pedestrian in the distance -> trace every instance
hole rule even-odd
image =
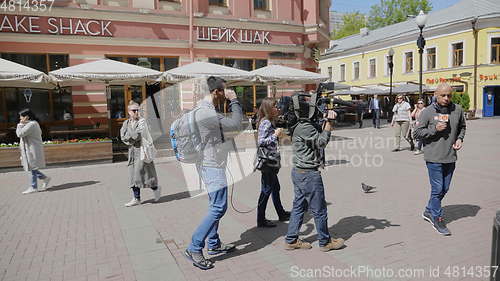
[[[418,120],[420,116],[422,111],[425,109],[425,105],[423,99],[419,99],[415,108],[411,114],[411,116],[413,119],[411,127],[413,132],[418,124]],[[422,150],[423,143],[420,139],[415,139],[417,146],[416,144],[416,149],[414,153],[416,155],[423,153]]]
[[[370,100],[369,107],[369,113],[372,113],[373,125],[374,128],[376,128],[380,129],[380,116],[383,112],[382,113],[382,108],[380,102],[378,98],[378,95],[374,95],[373,99]]]
[[[152,188],[154,195],[154,199],[157,203],[161,196],[161,187],[158,186],[158,181],[154,163],[155,150],[146,120],[140,117],[139,113],[140,107],[136,102],[130,101],[128,108],[129,118],[122,125],[120,132],[122,142],[128,145],[128,158],[129,186],[132,190],[133,197],[130,202],[125,204],[126,207],[136,206],[141,204],[141,197],[140,192],[141,188]]]
[[[394,152],[401,151],[400,142],[401,144],[401,137],[406,139],[410,145],[410,150],[413,151],[414,149],[414,144],[412,139],[408,135],[411,117],[411,107],[409,103],[404,100],[403,95],[399,94],[396,98],[396,103],[393,108],[393,117],[392,121],[391,126],[395,128],[395,142],[396,146],[392,151]]]
[[[271,196],[273,201],[274,206],[280,221],[288,221],[290,216],[290,212],[285,211],[282,205],[280,197],[280,185],[278,177],[278,173],[280,168],[280,154],[278,148],[279,137],[283,134],[283,128],[275,128],[275,122],[279,113],[274,99],[267,97],[262,102],[258,112],[258,145],[260,150],[268,154],[268,158],[272,158],[264,162],[260,169],[261,173],[261,192],[258,200],[257,217],[257,227],[274,227],[277,225],[266,219],[265,214],[269,197]]]
[[[435,92],[436,102],[432,104],[422,111],[415,132],[415,136],[423,141],[424,149],[424,160],[426,161],[431,189],[430,198],[423,214],[422,215],[424,219],[431,223],[437,232],[443,235],[451,235],[451,234],[445,223],[443,211],[441,203],[449,189],[456,164],[457,158],[457,151],[461,149],[466,130],[466,124],[463,110],[461,106],[451,102],[452,89],[449,84],[443,83],[438,85]]]
[[[366,108],[366,102],[360,99],[356,101],[356,108],[357,118],[359,126],[359,128],[361,128],[363,127],[363,123],[364,115]]]
[[[38,179],[42,180],[42,188],[46,189],[51,179],[50,178],[38,170],[46,166],[43,147],[42,135],[42,131],[35,115],[30,109],[24,109],[19,112],[20,117],[20,121],[17,126],[16,133],[20,140],[21,159],[22,165],[25,171],[31,171],[31,186],[22,193],[25,194],[33,193],[38,191],[38,184],[37,186]]]

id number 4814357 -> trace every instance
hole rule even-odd
[[[443,273],[446,277],[451,278],[463,278],[467,277],[472,278],[488,278],[491,276],[496,276],[499,266],[483,266],[479,265],[475,266],[453,266],[451,265],[446,267]]]
[[[19,11],[42,12],[51,11],[53,5],[56,0],[0,0],[0,11],[7,12],[7,11],[12,12]]]

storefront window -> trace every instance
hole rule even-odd
[[[111,93],[110,107],[111,113],[111,118],[117,119],[124,118],[126,117],[125,104],[125,93],[124,86],[109,86],[108,92],[109,90]]]
[[[6,53],[2,53],[1,57],[4,59],[24,65],[38,70],[46,73],[48,72],[47,63],[47,58],[46,54],[22,54]]]
[[[227,0],[209,0],[209,5],[218,6],[227,6],[226,1]]]
[[[255,60],[255,69],[257,69],[267,66],[267,60]]]
[[[57,54],[55,55],[51,54],[48,56],[49,58],[50,71],[56,70],[62,68],[68,67],[69,66],[68,59],[68,55],[61,55]]]
[[[4,135],[4,128],[8,128],[14,126],[19,120],[18,112],[22,109],[29,108],[33,110],[37,117],[41,122],[41,126],[48,130],[60,121],[69,120],[73,119],[73,112],[72,91],[71,87],[64,87],[66,88],[50,90],[29,88],[0,88],[0,135]],[[2,58],[8,60],[36,69],[45,73],[68,66],[69,56],[66,54],[29,54],[1,53]],[[6,140],[14,142],[17,138]]]
[[[269,10],[268,0],[254,0],[254,9],[265,10]]]
[[[221,58],[209,58],[209,62],[212,63],[221,65],[225,64],[223,62],[223,59]]]
[[[244,113],[248,114],[252,114],[255,108],[259,108],[262,99],[268,96],[268,86],[239,86],[234,89],[243,108]],[[257,59],[244,59],[222,58],[209,58],[209,62],[239,69],[247,71],[251,71],[262,67],[267,66],[267,60]]]
[[[146,97],[146,85],[137,86],[133,86],[111,86],[110,90],[111,92],[111,102],[110,106],[111,116],[112,119],[119,119],[126,118],[127,114],[127,107],[130,100],[133,100],[140,104]],[[160,71],[166,71],[178,67],[179,61],[179,57],[151,57],[129,56],[107,56],[108,59],[124,62]]]
[[[178,57],[175,57],[171,58],[164,58],[164,71],[166,71],[175,68],[179,66],[179,59]]]
[[[494,64],[500,64],[500,37],[496,38],[491,38],[491,58],[490,62]]]
[[[127,62],[130,64],[152,69],[159,71],[161,71],[160,62],[160,58],[137,57],[136,57],[129,57]]]

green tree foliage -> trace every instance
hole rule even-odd
[[[333,32],[332,37],[333,40],[339,39],[355,34],[359,33],[360,29],[367,26],[367,24],[366,19],[364,15],[358,12],[353,12],[355,13],[350,13],[343,15],[343,23],[342,27],[338,30]]]
[[[452,94],[451,102],[455,104],[461,104],[461,94],[454,91]]]
[[[455,92],[455,90],[452,94],[451,102],[455,103],[453,104],[460,104],[464,111],[468,111],[470,108],[470,98],[467,92],[461,93]]]
[[[373,30],[379,28],[397,23],[402,22],[407,20],[407,16],[412,15],[416,16],[419,12],[421,10],[427,13],[433,8],[429,0],[380,0],[380,4],[375,5],[371,6],[371,9],[369,13],[368,24],[369,29]]]
[[[464,111],[468,111],[470,108],[470,98],[467,92],[464,92],[461,96],[461,105],[464,110]]]

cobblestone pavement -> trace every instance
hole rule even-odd
[[[467,134],[450,190],[443,203],[446,220],[453,236],[443,238],[421,217],[430,189],[422,155],[415,156],[410,151],[390,152],[393,141],[391,128],[343,129],[335,132],[327,153],[328,167],[323,171],[331,234],[346,239],[346,248],[326,253],[318,251],[314,221],[310,215],[306,216],[301,231],[304,239],[313,243],[313,249],[301,251],[284,251],[283,246],[288,223],[278,223],[278,227],[271,229],[256,228],[256,212],[241,214],[230,207],[220,224],[220,234],[224,242],[236,244],[237,250],[230,254],[212,257],[216,267],[209,271],[202,271],[192,266],[183,255],[192,233],[207,212],[207,194],[195,195],[197,175],[170,158],[159,159],[156,164],[164,194],[159,203],[153,203],[151,190],[143,190],[143,205],[127,209],[122,205],[130,199],[125,163],[106,164],[46,169],[45,173],[53,178],[50,190],[28,195],[20,195],[29,182],[26,172],[0,173],[0,281],[42,280],[321,280],[488,280],[485,270],[490,263],[491,237],[493,216],[500,206],[499,174],[500,140],[500,119],[483,119],[468,122]],[[241,177],[249,169],[238,167],[252,162],[252,151],[243,149],[230,162],[230,180],[235,180],[233,202],[237,210],[246,211],[255,208],[260,188],[260,172]],[[290,209],[293,193],[290,176],[290,146],[282,149],[284,167],[280,172],[282,201],[286,209]],[[366,194],[361,191],[361,182],[376,186],[376,192]],[[266,215],[271,220],[278,219],[271,202]]]

